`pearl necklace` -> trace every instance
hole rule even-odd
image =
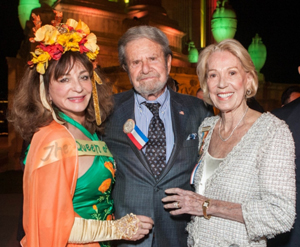
[[[233,134],[236,129],[239,125],[246,115],[247,111],[248,111],[249,107],[247,107],[242,117],[232,131],[228,137],[224,139],[221,135],[220,130],[220,129],[222,122],[222,118],[220,119],[219,130],[219,136],[222,141],[226,142]]]

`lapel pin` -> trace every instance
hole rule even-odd
[[[184,115],[184,112],[182,111],[180,111],[179,114]]]
[[[128,119],[123,126],[123,130],[124,132],[139,150],[141,150],[143,147],[148,141],[148,139],[138,127],[139,126],[135,125],[135,121],[132,119]]]

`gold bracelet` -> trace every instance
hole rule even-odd
[[[114,226],[116,227],[116,230],[120,239],[131,239],[137,232],[139,228],[139,224],[140,220],[138,219],[136,215],[131,213],[129,216],[127,213],[127,215],[118,220],[112,221]]]
[[[205,211],[209,208],[210,204],[210,200],[208,199],[204,201],[202,205],[203,215],[205,219],[209,220],[211,217],[210,215],[207,215],[207,211]]]

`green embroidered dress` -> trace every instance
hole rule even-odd
[[[83,218],[87,219],[104,220],[112,220],[114,211],[113,202],[111,195],[112,186],[115,180],[114,175],[114,161],[105,143],[99,140],[99,139],[95,132],[93,135],[77,122],[70,118],[64,114],[59,114],[63,119],[77,128],[85,134],[91,141],[76,140],[79,155],[95,155],[94,161],[92,165],[84,175],[78,178],[73,199],[73,203],[74,211]],[[101,247],[111,246],[108,242],[100,242]]]

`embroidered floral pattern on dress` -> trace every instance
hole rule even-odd
[[[115,170],[113,164],[110,162],[105,162],[104,165],[112,174],[115,179]]]

